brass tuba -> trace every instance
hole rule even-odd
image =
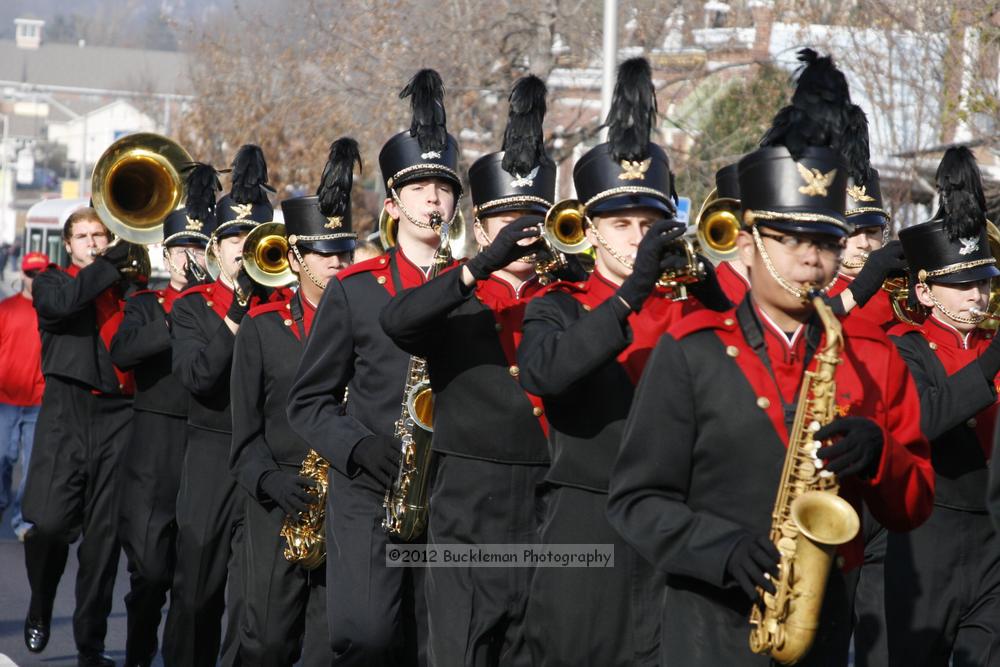
[[[803,380],[772,516],[770,538],[781,554],[778,577],[774,581],[776,591],[774,595],[758,590],[763,599],[763,607],[753,605],[750,618],[750,648],[755,653],[766,654],[781,664],[795,664],[807,654],[814,641],[828,577],[836,547],[853,539],[859,530],[860,520],[853,506],[838,495],[839,485],[835,476],[823,468],[815,453],[821,444],[815,440],[814,433],[832,420],[835,412],[836,387],[835,374],[843,345],[840,322],[820,296],[811,299],[825,329],[825,346],[816,355],[817,364],[815,371],[807,371]]]
[[[144,246],[162,241],[163,220],[173,211],[182,205],[184,198],[184,180],[181,174],[182,169],[193,160],[186,150],[170,139],[154,133],[139,133],[126,136],[114,142],[100,157],[93,172],[91,188],[93,205],[99,217],[108,229],[121,239],[132,244],[129,255],[131,267],[127,272],[141,276],[150,276],[150,263],[148,251]]]
[[[280,287],[290,285],[298,280],[291,270],[287,256],[289,245],[286,237],[284,224],[277,222],[259,224],[249,233],[244,243],[242,254],[243,265],[247,273],[253,281],[266,287]]]

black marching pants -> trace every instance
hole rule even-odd
[[[545,493],[544,519],[540,529],[541,544],[614,544],[614,568],[548,567],[536,569],[532,578],[525,622],[527,640],[534,666],[591,665],[605,667],[641,665],[657,665],[660,636],[660,620],[665,578],[620,537],[606,518],[607,495],[571,487],[551,486]]]
[[[987,512],[969,512],[935,506],[929,520],[908,534],[889,533],[885,569],[885,592],[889,658],[889,665],[948,667],[950,657],[953,667],[986,667],[1000,664],[1000,547],[994,527]]]
[[[187,443],[177,501],[177,555],[171,601],[164,635],[163,662],[169,667],[214,666],[220,655],[220,641],[223,612],[227,618],[225,637],[222,646],[221,665],[235,664],[238,647],[238,630],[243,608],[241,589],[241,546],[246,493],[239,489],[229,469],[230,434],[203,430],[189,426]]]
[[[157,632],[174,573],[176,541],[176,505],[186,441],[186,418],[137,410],[134,415],[132,440],[122,457],[119,475],[119,538],[127,557],[130,576],[130,590],[125,599],[127,619],[126,665],[150,665],[158,649]]]
[[[247,497],[243,549],[243,582],[244,614],[240,629],[240,665],[257,667],[290,667],[302,657],[303,665],[321,667],[331,664],[332,657],[327,626],[325,572],[324,565],[311,572],[286,560],[283,554],[285,542],[279,535],[285,516],[279,507],[265,508],[257,500]]]
[[[886,633],[884,576],[887,535],[887,530],[875,520],[866,507],[863,517],[863,526],[865,533],[865,544],[864,563],[861,569],[854,602],[854,611],[855,626],[854,631],[855,667],[886,667],[888,663],[888,654]]]
[[[70,544],[83,534],[78,549],[79,567],[76,584],[76,605],[73,621],[74,636],[79,652],[103,651],[120,551],[117,535],[116,480],[120,455],[130,439],[132,411],[130,399],[118,396],[96,396],[90,389],[53,376],[48,376],[40,410],[22,507],[24,519],[36,526],[25,542],[26,569],[32,593],[29,616],[45,620],[50,619],[57,587],[66,564]]]
[[[427,616],[424,595],[424,568],[386,567],[386,547],[396,543],[380,525],[385,515],[382,505],[385,490],[371,477],[363,472],[351,479],[330,468],[327,504],[327,609],[331,645],[334,655],[334,664],[370,667],[405,667],[426,665]]]
[[[428,658],[431,665],[460,665],[473,667],[531,665],[531,658],[524,640],[524,620],[532,571],[529,567],[435,567],[427,569],[425,587],[429,621]],[[496,463],[452,455],[439,455],[430,504],[428,544],[536,544],[537,538],[536,488],[545,476],[546,466]]]

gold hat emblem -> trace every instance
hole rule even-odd
[[[866,186],[862,186],[852,185],[847,188],[847,194],[854,200],[858,202],[872,202],[876,200],[866,193]]]
[[[231,205],[230,207],[233,212],[236,213],[238,219],[242,220],[248,218],[252,213],[253,204],[248,203],[246,204],[239,204]]]
[[[188,216],[185,215],[187,222],[185,229],[188,231],[195,231],[200,232],[203,228],[203,224],[201,221],[195,220]]]
[[[837,168],[825,174],[817,169],[811,169],[799,163],[796,163],[797,169],[807,185],[798,187],[799,192],[808,196],[818,196],[825,197],[828,193],[828,188],[833,182],[837,173]]]
[[[341,228],[343,224],[343,220],[342,216],[330,216],[326,218],[328,222],[324,226],[325,228],[332,229],[337,229]]]
[[[620,166],[623,172],[617,177],[621,180],[639,180],[643,179],[651,164],[652,157],[639,161],[620,160]]]

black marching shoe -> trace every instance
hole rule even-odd
[[[115,662],[109,657],[100,652],[78,653],[78,667],[115,667]]]
[[[50,634],[50,624],[42,619],[34,618],[29,616],[25,621],[24,630],[24,639],[27,649],[34,653],[38,653],[44,650],[48,642]]]

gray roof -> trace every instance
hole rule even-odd
[[[161,51],[95,46],[81,47],[69,44],[45,43],[38,49],[18,49],[13,40],[0,40],[0,81],[13,81],[39,85],[66,86],[147,93],[188,94],[192,92],[187,73],[187,58],[182,52]]]

